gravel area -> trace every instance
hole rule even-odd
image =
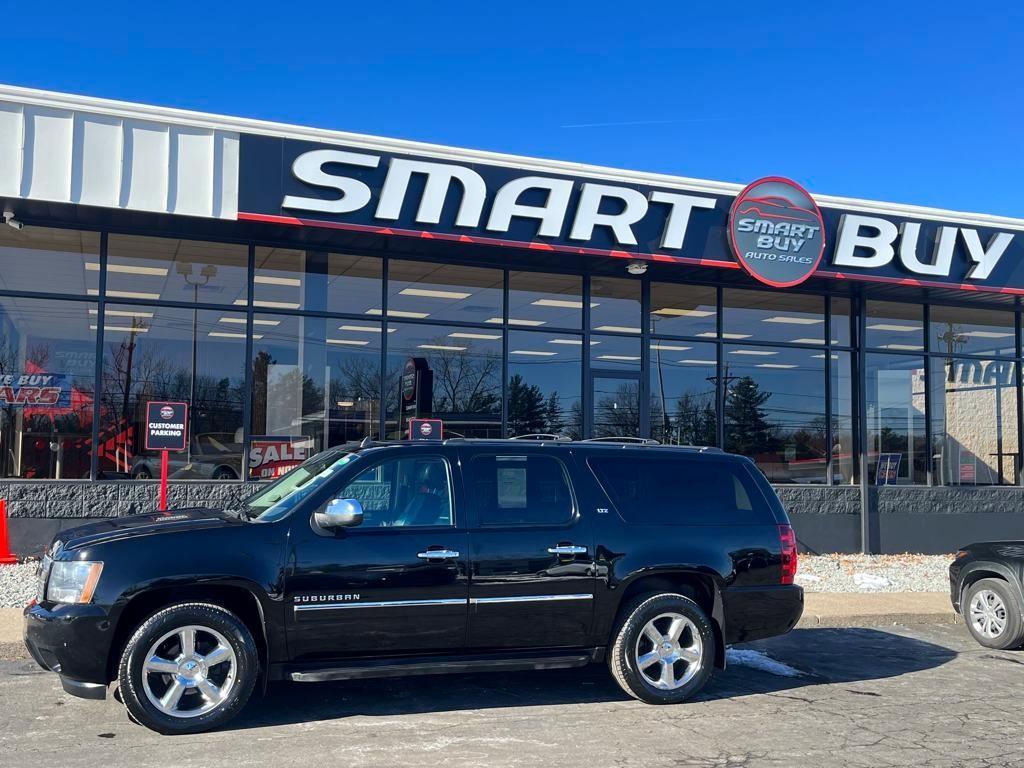
[[[896,592],[948,592],[948,568],[953,555],[835,555],[805,556],[800,557],[796,581],[809,592],[847,593]],[[35,594],[35,561],[22,564],[0,567],[0,608],[24,607]]]
[[[37,562],[31,561],[21,564],[0,566],[0,608],[22,608],[35,596],[36,586],[35,577]]]
[[[948,569],[954,555],[921,555],[913,554],[891,555],[856,555],[832,554],[816,556],[800,555],[796,581],[809,592],[850,593],[910,592],[949,592]]]

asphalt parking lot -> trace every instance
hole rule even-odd
[[[962,625],[884,629],[806,629],[744,648],[768,653],[738,655],[763,669],[735,664],[715,676],[699,700],[674,707],[651,707],[624,697],[600,665],[582,670],[491,675],[444,676],[328,684],[279,684],[268,698],[254,701],[229,729],[197,736],[161,737],[129,722],[119,703],[82,701],[62,694],[56,677],[20,660],[0,662],[0,763],[7,768],[54,766],[306,766],[574,766],[810,766],[833,765],[1024,766],[1024,653],[992,652],[973,644]],[[772,660],[796,669],[801,676],[789,677]]]

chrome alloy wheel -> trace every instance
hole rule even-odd
[[[981,590],[973,596],[969,608],[970,620],[977,633],[988,638],[997,638],[1005,631],[1007,616],[1006,607],[1001,599],[995,592],[988,590]]]
[[[637,669],[650,685],[660,690],[675,690],[687,684],[700,670],[703,653],[703,646],[699,631],[694,623],[684,615],[667,611],[647,622],[637,640],[635,650],[635,660]]]
[[[213,711],[227,700],[236,681],[237,660],[229,642],[222,634],[208,627],[189,625],[168,632],[151,645],[147,653],[142,672],[143,687],[148,700],[161,712],[172,717],[185,718],[196,717]]]

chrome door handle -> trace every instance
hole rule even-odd
[[[548,553],[559,555],[572,555],[587,554],[587,547],[571,545],[559,545],[561,546],[550,547],[547,549]]]
[[[439,560],[457,558],[460,556],[460,552],[446,549],[440,549],[438,550],[429,550],[417,553],[417,557],[421,559],[434,560]]]

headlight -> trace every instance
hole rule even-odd
[[[47,600],[52,602],[67,603],[87,603],[91,601],[103,567],[103,562],[73,561],[57,561],[52,564],[47,587]]]

